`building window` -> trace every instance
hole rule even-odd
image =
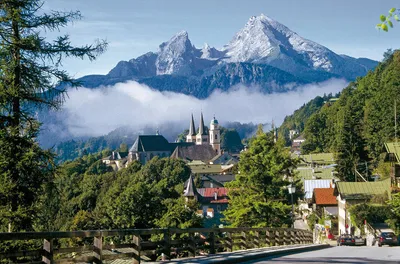
[[[218,139],[218,135],[216,133],[215,135],[215,139],[217,140]]]
[[[199,138],[198,137],[197,142],[201,142],[201,139]]]
[[[207,142],[207,138],[203,138],[203,142]]]

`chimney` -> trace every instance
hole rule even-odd
[[[214,198],[216,201],[218,197],[217,192],[214,192]]]

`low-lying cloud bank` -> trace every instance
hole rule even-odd
[[[169,92],[159,92],[136,82],[120,83],[113,86],[96,89],[81,88],[69,91],[69,97],[62,108],[65,118],[64,122],[70,133],[75,136],[98,136],[103,135],[121,126],[130,126],[138,131],[147,126],[161,126],[166,123],[172,123],[182,127],[177,130],[181,131],[189,126],[190,113],[194,114],[196,125],[198,124],[200,112],[202,111],[207,125],[214,115],[222,123],[238,121],[244,123],[270,123],[273,119],[278,126],[286,115],[290,115],[297,109],[314,97],[320,95],[339,92],[348,84],[345,80],[333,79],[322,83],[305,85],[294,91],[281,94],[264,94],[259,91],[250,90],[243,86],[236,86],[228,92],[215,91],[209,98],[202,100],[187,95]]]

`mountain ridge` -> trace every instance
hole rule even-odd
[[[228,44],[219,50],[206,44],[201,48],[196,48],[190,41],[188,32],[180,31],[169,40],[160,44],[158,52],[149,52],[127,61],[121,61],[105,75],[88,75],[79,79],[83,86],[90,88],[110,85],[131,80],[146,84],[152,88],[161,91],[170,91],[194,96],[198,98],[206,98],[216,89],[227,90],[233,85],[239,84],[257,86],[265,93],[280,92],[287,92],[287,85],[321,82],[331,78],[343,78],[350,81],[365,74],[376,66],[378,62],[365,58],[355,58],[345,55],[335,53],[329,49],[317,43],[302,37],[282,24],[267,16],[262,14],[250,18],[243,28],[238,31]],[[264,73],[266,68],[275,77],[274,81]],[[248,64],[254,64],[253,69],[259,69],[254,71],[248,71]],[[280,86],[276,87],[277,82]]]

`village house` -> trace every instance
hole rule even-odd
[[[388,142],[390,143],[385,143],[385,146],[387,153],[386,161],[390,162],[391,169],[390,172],[390,176],[391,178],[393,191],[399,192],[400,190],[400,143],[396,142]]]
[[[313,207],[324,215],[337,216],[338,214],[338,203],[337,198],[334,194],[334,189],[331,185],[329,188],[315,188],[314,190],[312,199]]]
[[[292,152],[300,153],[301,149],[301,144],[305,142],[305,138],[302,135],[298,136],[299,137],[293,139],[291,149]]]
[[[106,165],[112,167],[114,171],[117,171],[123,168],[125,168],[128,160],[127,157],[128,153],[126,152],[121,152],[113,151],[110,156],[108,156],[102,159],[102,162]]]
[[[319,216],[324,218],[324,219],[328,220],[329,224],[329,233],[333,235],[338,235],[338,203],[337,198],[334,194],[334,189],[332,185],[328,188],[315,188],[313,192],[312,202],[313,204],[313,209]]]
[[[195,200],[200,204],[200,208],[197,213],[201,216],[206,218],[205,221],[205,226],[218,225],[222,223],[222,219],[223,217],[222,212],[227,209],[229,201],[226,188],[196,188],[192,174],[186,184],[183,196],[188,200]]]
[[[335,184],[335,189],[334,194],[337,198],[338,204],[338,226],[340,234],[346,233],[351,234],[357,231],[352,225],[350,218],[349,208],[353,205],[363,203],[368,201],[375,196],[380,195],[387,195],[390,199],[390,187],[391,183],[390,179],[380,181],[372,182],[344,182],[340,181]]]
[[[202,187],[207,187],[211,188],[216,187],[223,187],[226,182],[234,181],[235,176],[232,170],[234,165],[208,164],[202,164],[197,162],[189,163],[188,164],[191,169],[193,175],[199,179]]]

